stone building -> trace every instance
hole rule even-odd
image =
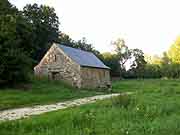
[[[34,67],[35,76],[36,75],[40,77],[45,76],[46,76],[50,79],[57,80],[62,80],[77,88],[108,88],[111,86],[110,77],[110,71],[109,67],[105,66],[93,53],[81,50],[54,43],[42,59],[38,65]]]

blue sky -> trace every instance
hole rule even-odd
[[[60,30],[70,35],[73,39],[77,40],[83,37],[87,38],[88,42],[92,43],[95,48],[102,52],[108,51],[112,51],[113,49],[111,42],[119,37],[125,39],[127,45],[131,48],[137,48],[142,49],[145,53],[150,54],[160,54],[164,51],[166,51],[180,33],[180,19],[179,15],[180,11],[179,4],[180,6],[180,0],[9,0],[19,8],[22,9],[22,7],[28,3],[34,3],[45,4],[54,7],[59,18],[61,23]]]

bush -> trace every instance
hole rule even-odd
[[[2,55],[0,56],[1,60],[0,81],[1,80],[2,80],[1,82],[2,84],[0,85],[6,84],[11,85],[11,86],[16,84],[16,83],[29,81],[30,79],[31,63],[32,63],[30,58],[25,55],[25,54],[18,50],[11,50],[11,52],[7,52],[7,53],[3,55],[1,52]]]
[[[120,95],[116,97],[114,97],[111,99],[112,105],[113,106],[117,106],[121,107],[126,108],[130,105],[131,101],[131,99],[129,95]]]

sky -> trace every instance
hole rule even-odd
[[[61,31],[69,35],[72,39],[77,40],[81,39],[82,37],[86,37],[89,44],[90,42],[94,47],[101,52],[112,51],[113,49],[111,42],[118,38],[122,38],[126,41],[126,45],[127,45],[131,48],[138,48],[143,50],[147,54],[152,54],[150,55],[159,54],[159,56],[162,52],[167,50],[174,41],[180,34],[180,7],[179,9],[180,1],[178,0],[11,0],[9,1],[21,10],[26,4],[31,3],[45,4],[54,7],[59,18],[60,23],[60,31]]]

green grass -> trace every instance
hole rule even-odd
[[[22,134],[31,135],[179,135],[180,133],[180,80],[122,80],[124,81],[115,82],[113,85],[113,90],[117,92],[132,91],[135,93],[127,96],[120,96],[109,100],[99,101],[96,103],[81,106],[54,112],[47,113],[39,116],[34,116],[30,118],[20,120],[5,122],[0,122],[0,135],[24,135]]]
[[[13,108],[17,108],[26,106],[30,106],[42,104],[48,104],[57,102],[62,101],[75,99],[84,97],[91,96],[95,95],[102,94],[102,92],[93,91],[82,89],[83,90],[78,90],[69,86],[68,86],[61,82],[55,81],[49,81],[45,79],[43,80],[34,80],[30,89],[26,90],[10,89],[4,89],[0,90],[0,110],[8,109]]]

